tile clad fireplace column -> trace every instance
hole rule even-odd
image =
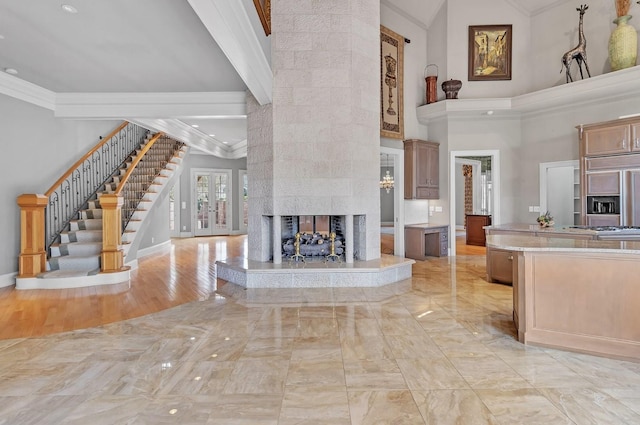
[[[283,259],[279,244],[282,216],[325,215],[347,217],[346,261],[380,259],[379,153],[380,149],[380,86],[379,63],[380,0],[341,0],[314,1],[271,0],[271,53],[273,76],[273,99],[270,105],[260,105],[248,94],[248,150],[247,163],[249,179],[249,259],[280,264]],[[354,216],[362,217],[366,227],[354,234]],[[271,230],[267,233],[262,226],[270,226]]]
[[[248,258],[218,262],[218,276],[249,288],[270,287],[377,286],[394,282],[410,277],[412,260],[380,255],[380,210],[379,177],[380,127],[380,0],[271,0],[271,63],[273,74],[272,104],[260,105],[251,94],[247,93],[247,164],[249,201]],[[344,261],[329,262],[315,261],[292,264],[284,254],[282,244],[283,218],[297,216],[339,216],[344,218]]]

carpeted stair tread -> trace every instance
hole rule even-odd
[[[75,231],[61,232],[61,243],[84,242],[102,242],[102,230],[79,230]]]
[[[50,258],[48,262],[49,270],[92,270],[100,267],[100,255],[91,255],[89,256],[63,256]]]
[[[70,223],[70,231],[79,230],[95,230],[102,229],[102,219],[80,219],[78,220],[72,220]]]
[[[102,248],[102,241],[96,242],[78,242],[54,244],[51,247],[51,257],[72,256],[85,256],[100,255]]]

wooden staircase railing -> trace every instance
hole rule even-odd
[[[18,278],[34,277],[46,270],[47,249],[53,242],[61,230],[71,219],[70,215],[75,215],[104,181],[91,181],[92,185],[98,187],[90,190],[76,186],[81,179],[89,180],[94,178],[85,171],[89,168],[86,164],[97,162],[100,159],[108,163],[114,169],[103,172],[110,175],[118,169],[120,165],[122,152],[115,152],[116,148],[109,148],[108,143],[112,143],[113,138],[119,139],[121,134],[126,133],[128,138],[137,137],[140,129],[146,131],[140,127],[125,121],[80,159],[61,177],[54,184],[45,194],[23,194],[16,199],[21,211],[21,241]],[[54,216],[50,221],[47,217],[47,207],[52,208],[54,204],[53,195],[55,195],[55,203],[62,203],[64,207],[71,210],[63,217]],[[125,150],[125,144],[115,140],[119,150]],[[52,222],[56,222],[58,230],[54,232],[52,228]],[[134,150],[129,149],[124,159]],[[129,125],[134,127],[132,131],[128,131]],[[81,201],[77,201],[79,197],[83,197]]]
[[[100,198],[100,204],[103,210],[103,246],[101,254],[101,272],[117,272],[123,270],[123,251],[121,248],[122,226],[122,214],[121,209],[124,203],[124,197],[121,195],[124,188],[137,166],[145,155],[164,133],[157,133],[153,137],[144,147],[134,160],[121,180],[114,193],[103,194]]]

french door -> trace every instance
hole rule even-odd
[[[192,211],[194,211],[192,223],[192,228],[195,236],[202,236],[225,235],[230,234],[232,229],[232,216],[231,205],[232,183],[231,170],[211,169],[192,169],[192,184],[193,202]]]

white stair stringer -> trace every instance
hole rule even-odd
[[[138,245],[141,232],[147,218],[153,207],[163,194],[166,194],[165,190],[179,169],[181,165],[188,148],[184,145],[165,166],[156,177],[143,196],[141,201],[126,227],[122,238],[123,244],[122,246],[126,264],[133,262],[129,255],[132,247]]]
[[[79,218],[70,222],[69,230],[61,233],[60,242],[51,246],[49,259],[46,266],[47,271],[33,278],[16,278],[16,289],[54,289],[75,288],[128,282],[130,277],[130,268],[116,273],[100,273],[100,255],[102,248],[102,211],[99,200],[101,193],[98,193],[97,199],[89,200],[87,209],[80,211]],[[188,148],[184,145],[165,166],[147,189],[139,205],[122,236],[122,250],[125,258],[151,208],[164,188],[179,167]],[[113,193],[130,163],[126,163],[104,187],[104,193]]]

